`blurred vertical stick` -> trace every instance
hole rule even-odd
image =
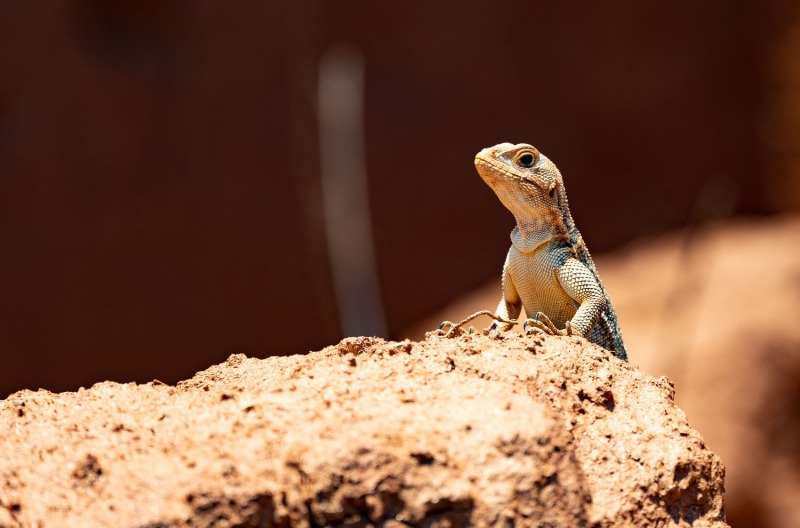
[[[363,88],[364,66],[362,54],[354,45],[338,44],[328,49],[322,56],[319,69],[318,105],[323,207],[330,260],[342,328],[345,335],[386,335],[385,320],[379,290],[379,282],[375,264],[364,149],[363,114]]]

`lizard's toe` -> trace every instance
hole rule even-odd
[[[567,323],[567,330],[559,330],[552,322],[547,315],[541,312],[537,312],[534,317],[526,320],[523,326],[526,335],[531,335],[537,333],[542,333],[550,335],[572,335],[569,323]]]
[[[472,333],[472,328],[466,330],[462,327],[462,323],[456,323],[449,321],[443,321],[439,326],[439,330],[444,333],[444,337],[455,337],[463,335],[466,333]]]
[[[549,331],[548,333],[552,333],[554,335],[558,335],[563,333],[555,326],[547,315],[541,312],[536,312],[534,319],[535,322],[542,324],[547,327]]]
[[[526,321],[525,330],[525,335],[529,336],[533,334],[552,334],[552,330],[543,323],[534,319],[530,319]]]

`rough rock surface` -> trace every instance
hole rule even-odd
[[[527,526],[724,526],[724,468],[673,402],[674,390],[667,378],[655,379],[580,338],[467,335],[449,339],[437,333],[420,342],[388,342],[375,338],[350,338],[316,353],[262,360],[236,355],[174,387],[154,382],[143,385],[104,382],[74,393],[18,392],[0,403],[0,526],[318,526],[322,525]]]
[[[626,342],[638,352],[634,362],[651,375],[667,375],[676,385],[677,403],[726,465],[726,503],[731,525],[756,528],[800,526],[800,325],[796,323],[800,308],[800,215],[762,219],[741,219],[665,236],[632,247],[609,260],[607,285],[622,293],[615,299],[623,324],[627,324]]]

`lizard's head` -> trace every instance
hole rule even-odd
[[[561,174],[553,163],[533,146],[525,144],[502,143],[482,150],[476,155],[475,162],[476,168],[481,177],[494,191],[503,204],[514,214],[521,228],[525,224],[542,226],[550,222],[562,232],[566,218],[569,213]]]

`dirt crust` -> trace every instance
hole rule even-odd
[[[142,385],[105,382],[73,393],[19,391],[0,403],[0,526],[144,526],[152,528],[214,526],[665,526],[724,527],[724,468],[673,402],[674,388],[666,378],[655,379],[580,338],[467,335],[451,339],[433,332],[423,341],[386,342],[377,338],[350,338],[316,353],[260,360],[237,355],[173,387],[155,382]]]

